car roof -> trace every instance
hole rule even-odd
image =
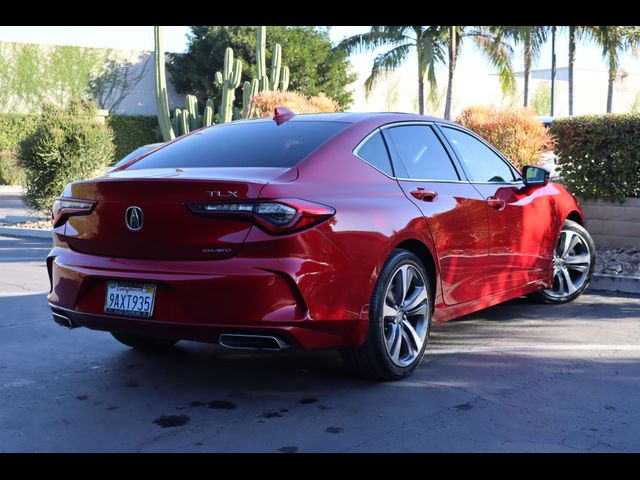
[[[298,114],[288,121],[339,121],[349,123],[358,123],[366,121],[377,120],[381,123],[387,123],[395,121],[427,121],[454,124],[451,122],[437,117],[414,114],[410,113],[396,112],[337,112],[335,113],[324,113]]]

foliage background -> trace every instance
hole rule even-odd
[[[322,92],[338,102],[344,110],[352,103],[352,94],[345,88],[357,78],[349,71],[350,65],[347,52],[333,51],[327,29],[310,26],[267,26],[267,68],[270,69],[272,48],[278,42],[282,45],[282,64],[288,66],[291,72],[289,90],[296,90],[308,96],[314,96]],[[256,64],[255,49],[257,26],[191,26],[188,50],[182,54],[169,54],[168,70],[172,76],[172,80],[178,92],[195,94],[202,103],[208,98],[220,98],[220,87],[214,83],[215,72],[223,70],[224,49],[231,46],[234,50],[234,57],[243,61],[242,82],[253,79],[256,74]],[[237,95],[237,102],[241,102],[241,95]]]
[[[553,121],[551,131],[557,140],[556,152],[559,156],[560,171],[563,182],[571,192],[585,198],[599,198],[612,201],[624,201],[624,197],[640,197],[640,149],[638,143],[640,136],[640,114],[610,114],[606,115],[579,116]]]

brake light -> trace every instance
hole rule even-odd
[[[79,215],[86,215],[91,213],[97,203],[96,201],[90,200],[67,198],[62,197],[54,200],[52,208],[52,223],[54,227],[56,227],[64,223],[69,217]]]
[[[335,210],[325,205],[298,199],[277,199],[273,200],[265,200],[241,202],[190,203],[186,206],[192,213],[202,215],[237,217],[247,219],[269,233],[274,234],[286,234],[298,231],[317,225],[335,214]]]

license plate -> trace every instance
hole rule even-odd
[[[107,313],[143,318],[148,318],[152,315],[154,305],[156,286],[152,284],[142,283],[116,282],[111,281],[107,283],[107,288],[104,311]]]

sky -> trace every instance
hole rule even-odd
[[[0,26],[0,41],[9,41],[49,44],[75,45],[79,46],[142,50],[153,50],[153,26]],[[482,56],[471,44],[465,44],[457,68],[458,74],[493,73]],[[187,34],[190,29],[186,26],[164,26],[165,50],[175,52],[183,52],[187,45]],[[599,50],[594,45],[582,44],[578,45],[576,67],[602,69],[606,67]],[[335,44],[347,36],[368,31],[370,26],[333,26],[330,31],[330,39]],[[556,55],[558,68],[567,66],[567,33],[561,30],[557,36]],[[376,53],[352,54],[351,60],[356,72],[368,72]],[[621,67],[633,73],[640,73],[640,60],[629,54],[622,56]],[[541,53],[540,58],[535,68],[551,68],[551,42],[547,42]],[[521,51],[515,50],[513,60],[514,68],[517,72],[523,68]],[[415,64],[415,58],[408,58],[409,65]]]

